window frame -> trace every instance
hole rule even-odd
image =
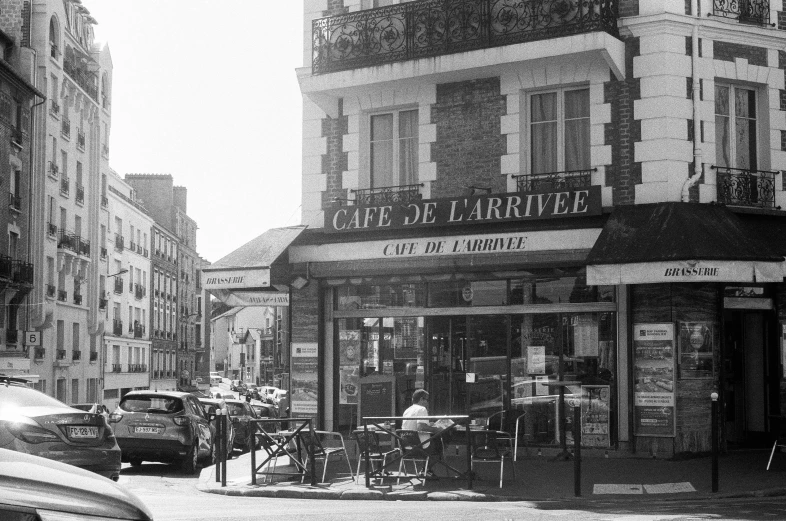
[[[372,121],[374,117],[390,114],[393,118],[392,138],[393,146],[392,156],[393,160],[392,171],[395,178],[401,179],[400,149],[400,143],[402,139],[399,134],[400,130],[400,115],[405,112],[415,112],[416,123],[414,127],[416,131],[414,151],[416,157],[412,183],[406,184],[416,184],[420,182],[419,164],[420,160],[419,148],[420,130],[420,106],[413,104],[382,109],[366,112],[364,116],[364,127],[362,136],[365,171],[365,185],[358,188],[379,188],[395,186],[405,186],[400,183],[394,184],[383,184],[375,183],[374,177],[372,146],[372,136],[373,132]]]
[[[770,159],[766,147],[769,140],[766,134],[769,124],[766,119],[768,107],[761,86],[721,79],[716,79],[713,94],[713,123],[715,135],[715,165],[724,168],[738,169],[736,143],[733,139],[729,140],[729,165],[722,165],[718,153],[718,141],[719,137],[717,121],[716,96],[717,87],[721,86],[729,88],[729,112],[726,116],[729,120],[729,136],[734,136],[736,131],[735,98],[734,94],[738,88],[753,92],[753,97],[755,104],[754,111],[755,131],[753,135],[756,141],[754,149],[756,156],[749,166],[743,170],[755,171],[766,170],[770,168]]]

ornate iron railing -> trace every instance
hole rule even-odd
[[[85,146],[85,133],[82,129],[77,129],[77,147],[78,147],[84,150]]]
[[[86,70],[81,69],[77,65],[76,60],[66,58],[63,62],[63,69],[94,101],[98,102],[98,92],[96,75]]]
[[[48,224],[47,222],[47,231],[48,235],[53,237],[57,236],[58,230],[57,225],[53,223],[49,222]]]
[[[58,290],[57,293],[57,300],[62,302],[66,302],[67,300],[67,292],[64,290]]]
[[[61,134],[67,137],[70,137],[70,121],[64,118],[61,122]]]
[[[51,176],[55,178],[59,176],[59,168],[57,164],[53,161],[48,162],[48,172]]]
[[[314,20],[312,24],[312,71],[317,74],[419,58],[431,57],[472,50],[553,38],[582,33],[601,31],[617,36],[617,0],[420,0],[396,5]]]
[[[14,260],[12,263],[13,274],[12,278],[14,282],[21,284],[32,284],[34,280],[34,264],[21,260]]]
[[[114,293],[118,294],[122,294],[123,292],[124,287],[123,280],[119,278],[116,278],[114,282]]]
[[[98,357],[98,352],[96,351],[90,351],[89,361],[92,362],[93,362],[97,361]]]
[[[113,334],[116,336],[121,336],[123,333],[123,325],[122,321],[115,319],[113,321]]]
[[[511,176],[516,180],[518,191],[527,192],[545,190],[555,190],[587,187],[591,185],[591,173],[598,169],[590,169],[588,170],[579,170],[538,174],[531,174],[515,175]]]
[[[56,290],[55,286],[51,284],[47,284],[46,287],[46,296],[52,298],[56,297],[55,296]]]
[[[50,112],[55,115],[58,115],[60,111],[60,107],[58,103],[54,100],[49,100],[51,101],[50,108]]]
[[[739,169],[726,167],[711,166],[717,172],[716,181],[718,202],[729,205],[768,208],[775,208],[775,177],[778,172]]]
[[[70,181],[68,177],[63,176],[62,178],[61,176],[60,192],[67,195],[70,191]]]
[[[58,238],[57,247],[63,249],[67,249],[76,252],[78,248],[78,244],[74,242],[74,235],[63,229],[58,230]]]
[[[112,364],[112,372],[115,373],[120,373],[122,370],[122,365],[120,364]]]
[[[350,190],[354,195],[354,205],[361,205],[396,204],[403,204],[422,199],[420,192],[422,184],[417,184],[394,186],[382,187],[366,189]]]
[[[740,22],[744,22],[765,25],[770,24],[770,0],[713,0],[713,15],[722,17],[738,19]]]
[[[76,194],[75,199],[77,203],[84,203],[85,192],[84,191],[84,186],[80,185],[76,185]]]

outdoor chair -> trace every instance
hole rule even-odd
[[[339,460],[343,457],[348,465],[349,473],[353,480],[355,479],[348,456],[342,435],[338,432],[318,431],[314,430],[310,431],[303,429],[301,436],[306,449],[305,467],[308,468],[309,460],[309,455],[313,458],[315,463],[321,460],[323,463],[323,473],[321,483],[325,481],[328,464],[331,457],[337,456]],[[306,478],[304,473],[301,482]]]
[[[774,442],[766,469],[768,471],[771,465],[772,460],[777,448],[780,448],[781,450],[786,449],[786,419],[780,419],[779,434]]]
[[[368,459],[373,470],[374,462],[381,462],[380,470],[384,472],[385,466],[389,457],[396,455],[400,453],[400,449],[396,447],[389,450],[383,450],[380,444],[379,433],[373,430],[367,432],[362,429],[352,431],[352,436],[358,446],[358,463],[356,471],[357,482],[360,478],[360,468],[361,462],[365,462],[365,453],[368,449]]]
[[[403,469],[404,475],[408,475],[405,461],[412,461],[415,471],[415,476],[419,475],[417,467],[417,462],[424,462],[423,473],[424,476],[428,469],[428,465],[431,455],[429,449],[418,445],[421,443],[419,434],[417,430],[396,429],[396,435],[402,456],[399,463],[399,467],[397,485],[399,485]]]
[[[506,459],[510,459],[513,472],[513,477],[515,481],[515,467],[512,463],[513,459],[510,447],[510,437],[505,433],[501,433],[491,430],[471,431],[471,471],[474,471],[475,463],[491,463],[500,465],[500,489],[503,485],[504,469],[504,463]]]

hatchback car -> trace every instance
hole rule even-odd
[[[119,477],[121,466],[121,452],[111,427],[100,413],[91,413],[73,408],[45,394],[27,386],[25,380],[5,377],[0,377],[0,448],[41,456],[86,469],[116,481]]]
[[[250,448],[248,439],[251,426],[251,421],[259,418],[246,400],[225,399],[231,417],[235,433],[234,447],[239,449],[244,452],[248,452]]]
[[[189,393],[172,391],[132,391],[124,395],[115,411],[110,416],[110,421],[113,425],[118,444],[122,451],[122,460],[130,462],[132,466],[139,466],[144,461],[151,461],[180,464],[185,473],[194,473],[200,462],[214,463],[215,459],[214,443],[215,439],[215,429],[196,398]]]
[[[204,411],[216,431],[217,433],[217,422],[215,418],[217,410],[226,408],[226,404],[224,400],[220,398],[215,399],[207,398],[200,398],[199,401]],[[227,412],[230,420],[227,422],[228,428],[226,448],[226,452],[227,458],[231,456],[234,446],[235,433],[231,415]]]

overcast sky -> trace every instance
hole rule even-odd
[[[109,44],[113,65],[112,122],[110,140],[110,166],[122,176],[128,173],[172,174],[175,185],[188,188],[188,214],[198,223],[197,252],[213,263],[270,228],[300,224],[301,142],[301,99],[294,69],[302,65],[302,0],[82,0],[97,21],[96,38]]]

